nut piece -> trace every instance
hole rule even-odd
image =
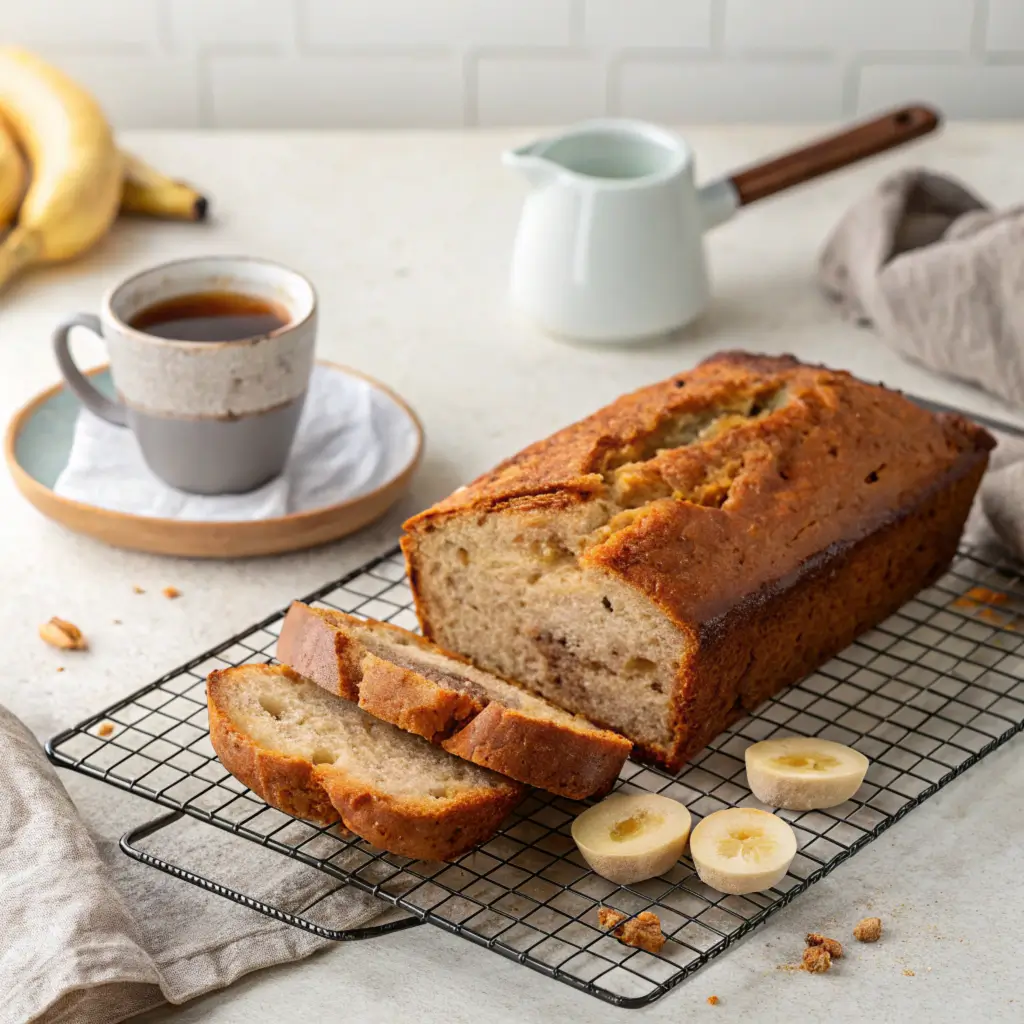
[[[101,737],[105,737],[109,736],[114,732],[115,728],[114,723],[106,721],[101,723],[97,730],[97,734]]]
[[[880,919],[876,917],[864,918],[855,925],[853,932],[855,939],[862,942],[874,942],[878,941],[882,933],[882,923]]]
[[[167,586],[163,588],[162,593],[165,598],[173,600],[181,596],[181,593],[179,589],[173,586]]]
[[[813,973],[822,973],[829,970],[832,963],[832,959],[828,951],[822,946],[809,946],[804,951],[802,960],[804,970]]]
[[[843,951],[841,944],[836,940],[827,937],[819,933],[809,933],[806,937],[806,942],[808,946],[820,946],[827,950],[832,959],[837,959],[842,957]]]
[[[614,928],[611,934],[624,944],[645,950],[652,953],[660,952],[667,940],[661,930],[661,922],[657,915],[646,911],[627,921],[627,915],[610,908],[600,907],[598,913],[599,924],[604,928]]]
[[[48,644],[57,648],[68,650],[84,650],[88,648],[88,644],[80,629],[72,623],[57,617],[52,617],[48,622],[39,627],[39,636]]]

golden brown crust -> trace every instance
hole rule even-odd
[[[452,860],[493,836],[503,820],[523,796],[523,789],[513,782],[500,789],[478,790],[438,809],[432,802],[399,798],[371,788],[335,769],[317,768],[321,783],[349,829],[375,846],[405,856],[421,860]]]
[[[349,626],[365,626],[364,622],[346,615],[295,603],[289,610],[281,630],[276,657],[333,693],[358,701],[359,706],[376,717],[425,738],[464,759],[522,782],[577,800],[610,790],[632,746],[628,740],[611,731],[576,728],[570,723],[552,721],[531,715],[528,711],[507,706],[471,686],[461,689],[454,677],[448,684],[363,649],[356,636],[344,633]],[[449,657],[460,665],[468,662],[390,624],[371,622],[374,630],[385,629],[401,641]]]
[[[211,743],[223,766],[236,778],[272,806],[288,814],[327,826],[340,820],[340,815],[317,780],[312,762],[276,751],[269,751],[257,746],[234,726],[223,708],[221,689],[232,686],[232,669],[212,671],[208,677],[207,694]]]
[[[856,543],[832,550],[802,567],[796,578],[739,603],[721,619],[701,624],[694,656],[682,673],[675,697],[675,743],[671,750],[635,749],[635,756],[678,770],[722,731],[786,686],[799,681],[899,608],[916,593],[942,575],[955,553],[961,528],[985,467],[985,459],[976,457],[970,464],[884,527]]]
[[[512,781],[493,787],[480,787],[444,801],[420,799],[387,793],[333,765],[320,765],[274,750],[260,747],[233,725],[224,707],[223,691],[245,677],[241,674],[256,671],[273,673],[299,683],[301,676],[285,666],[249,665],[211,672],[207,686],[211,744],[225,768],[274,808],[325,826],[340,821],[352,832],[381,849],[419,860],[451,860],[489,838],[523,795],[523,787]]]
[[[366,651],[360,664],[361,680],[353,686],[359,706],[372,715],[440,745],[455,726],[479,714],[484,708],[484,703],[471,694],[444,688],[413,670],[392,663]]]
[[[418,554],[420,539],[453,517],[501,514],[505,508],[536,506],[552,509],[596,498],[632,510],[628,524],[591,539],[578,564],[622,580],[663,612],[687,640],[688,655],[674,695],[675,739],[671,747],[637,749],[637,755],[677,769],[721,730],[778,690],[816,668],[938,576],[952,556],[994,440],[987,432],[959,416],[930,414],[896,392],[861,382],[847,373],[802,364],[793,358],[730,352],[717,355],[689,371],[631,394],[523,451],[406,523],[403,545],[422,632],[428,637],[442,634],[425,595]],[[688,441],[672,441],[672,426],[689,418],[711,427]],[[713,421],[726,409],[722,430]]]

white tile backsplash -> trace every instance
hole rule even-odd
[[[726,62],[683,64],[676,62],[628,61],[622,65],[616,106],[618,114],[662,122],[688,123],[760,121],[788,121],[833,119],[842,116],[843,78],[840,68],[827,64],[791,64]]]
[[[492,126],[525,124],[538,125],[560,124],[602,115],[605,108],[605,76],[593,62],[580,58],[543,56],[516,58],[484,56],[480,58],[477,69],[477,115],[479,125]]]
[[[374,0],[307,0],[305,43],[312,47],[346,49],[368,47],[445,47],[492,46],[539,47],[568,45],[571,41],[573,0]]]
[[[1024,51],[1024,2],[1020,0],[989,0],[986,42],[987,49],[994,51]]]
[[[132,46],[145,48],[158,46],[160,33],[160,10],[156,3],[127,0],[4,0],[0,5],[0,38],[4,43],[32,47],[113,49]]]
[[[200,120],[199,79],[196,61],[190,57],[165,57],[110,54],[101,56],[45,53],[67,73],[93,93],[112,122],[120,128],[144,128],[156,125],[169,128],[185,128],[195,126]]]
[[[903,101],[912,93],[925,96],[934,103],[950,118],[1024,118],[1024,66],[916,66],[912,67],[888,66],[869,66],[862,69],[859,93],[859,109],[862,113]]]
[[[235,50],[249,46],[290,49],[296,42],[297,7],[289,2],[266,2],[262,0],[163,0],[166,4],[170,46],[177,51],[188,52],[218,49]],[[136,7],[157,7],[151,0],[141,5],[135,0]],[[83,5],[88,5],[89,0],[82,0]]]
[[[975,0],[728,0],[725,11],[724,45],[743,50],[821,50],[834,52],[883,51],[967,51],[975,10]]]
[[[94,90],[117,127],[400,127],[550,123],[615,112],[668,121],[784,121],[849,117],[906,100],[933,102],[950,117],[1024,117],[1024,0],[20,0],[0,0],[0,39],[38,49]]]
[[[681,48],[699,50],[711,47],[712,21],[712,0],[632,0],[627,4],[622,0],[585,0],[584,42],[598,46],[620,48]]]
[[[269,57],[212,54],[209,58],[210,100],[213,123],[227,128],[325,128],[341,124],[354,127],[395,127],[410,124],[427,127],[449,127],[461,124],[463,112],[462,65],[454,56],[386,55],[351,55],[342,60],[321,56]]]

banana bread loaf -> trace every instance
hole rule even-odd
[[[896,392],[790,358],[723,353],[667,381],[639,390],[532,446],[406,523],[403,546],[424,636],[634,741],[634,754],[676,770],[729,724],[820,665],[941,575],[952,557],[994,441],[985,431],[960,417],[930,414]]]

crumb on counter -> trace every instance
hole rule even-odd
[[[40,626],[38,632],[42,640],[53,647],[65,650],[88,650],[88,643],[81,630],[71,622],[53,616],[48,622]]]
[[[911,977],[915,977],[915,971],[908,969],[904,969],[902,972],[903,976]]]
[[[822,946],[809,946],[803,951],[802,963],[803,969],[811,973],[823,973],[831,969],[832,958],[826,949]]]
[[[181,595],[181,591],[177,588],[173,586],[167,586],[163,588],[162,593],[165,598],[173,600],[179,598]]]
[[[58,666],[56,670],[58,673],[63,672],[65,671],[65,667],[63,666]]]
[[[122,620],[115,617],[112,621],[113,624],[118,625],[122,624]]]
[[[712,995],[707,998],[707,1003],[713,1006],[718,1005],[720,1001],[718,995]]]
[[[664,946],[666,939],[661,930],[661,922],[657,915],[646,911],[627,921],[627,915],[611,908],[601,907],[598,911],[598,917],[601,927],[615,929],[610,933],[624,944],[657,954]]]
[[[809,946],[819,946],[827,950],[832,959],[837,959],[842,957],[843,953],[842,945],[836,940],[827,937],[819,933],[809,933],[806,937],[806,944]]]
[[[145,589],[135,584],[132,588],[134,594],[145,594]]]
[[[954,601],[954,605],[960,607],[974,607],[980,604],[1001,605],[1008,603],[1010,598],[1007,593],[980,586],[974,586],[959,598]]]
[[[878,941],[882,933],[882,923],[880,918],[873,917],[863,919],[856,924],[853,930],[853,934],[856,939],[861,942],[874,942]]]
[[[110,736],[114,732],[115,728],[113,722],[105,721],[98,726],[97,734],[102,737]]]

